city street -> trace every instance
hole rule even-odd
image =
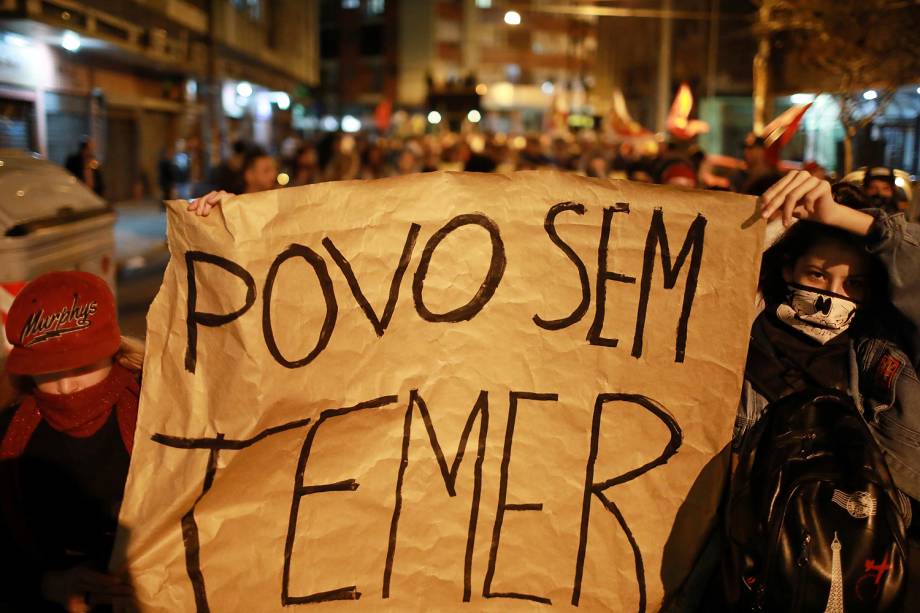
[[[117,273],[117,294],[120,324],[123,334],[144,338],[146,330],[146,313],[159,288],[169,256],[165,243],[166,223],[165,213],[158,200],[149,200],[124,202],[114,205],[118,215],[115,230]]]
[[[388,613],[546,611],[920,611],[920,388],[920,0],[0,0],[0,459],[0,611],[245,611],[289,613],[292,605]]]

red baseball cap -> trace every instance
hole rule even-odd
[[[59,271],[45,274],[30,282],[15,298],[10,308],[5,329],[7,338],[12,347],[6,362],[6,370],[13,375],[38,375],[73,369],[92,364],[114,355],[120,346],[121,337],[114,296],[104,280],[90,273],[75,271]]]

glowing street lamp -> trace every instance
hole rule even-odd
[[[472,123],[478,123],[482,117],[480,112],[476,109],[471,109],[467,114],[467,119]]]
[[[76,52],[81,46],[81,40],[78,34],[71,31],[66,31],[63,36],[61,43],[62,48],[70,52]]]
[[[361,130],[362,125],[361,121],[357,118],[351,115],[345,115],[342,119],[341,123],[341,127],[344,132],[351,133],[355,133]]]
[[[427,119],[430,124],[435,125],[439,124],[441,122],[442,118],[441,114],[437,111],[432,111],[427,115]]]
[[[515,26],[520,25],[521,21],[521,15],[516,11],[510,10],[505,13],[504,18],[504,22],[508,25]]]

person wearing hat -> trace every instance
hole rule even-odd
[[[863,189],[866,195],[871,201],[871,206],[881,209],[890,214],[901,212],[906,208],[906,201],[904,207],[900,207],[900,200],[894,170],[887,167],[871,167],[866,170],[863,179]]]
[[[15,405],[0,413],[0,548],[3,564],[0,581],[0,610],[85,612],[128,600],[132,589],[120,579],[105,573],[114,543],[118,515],[134,441],[143,353],[141,342],[121,337],[114,297],[105,280],[85,272],[50,272],[32,281],[18,295],[9,309],[5,332],[12,347],[4,367],[19,395]]]

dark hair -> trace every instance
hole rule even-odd
[[[863,190],[859,186],[852,183],[840,181],[832,186],[833,199],[838,203],[853,209],[862,209],[870,207],[871,205]]]
[[[759,288],[767,304],[776,304],[785,300],[788,293],[787,285],[783,275],[784,269],[791,267],[814,246],[820,243],[831,242],[851,248],[866,254],[869,262],[867,293],[869,300],[868,306],[873,306],[874,298],[887,296],[887,277],[884,268],[879,260],[866,252],[863,238],[840,229],[809,221],[799,221],[786,231],[763,255],[759,280]]]
[[[870,167],[865,170],[865,173],[863,179],[863,188],[868,187],[870,182],[874,180],[881,181],[888,183],[893,187],[896,186],[895,174],[893,168],[883,167]]]
[[[635,174],[639,172],[645,173],[654,179],[654,171],[650,164],[644,160],[637,160],[627,164],[626,171],[627,178],[631,177]]]
[[[241,172],[245,175],[255,164],[258,159],[265,157],[270,157],[267,151],[260,147],[251,147],[246,153],[241,168]]]

